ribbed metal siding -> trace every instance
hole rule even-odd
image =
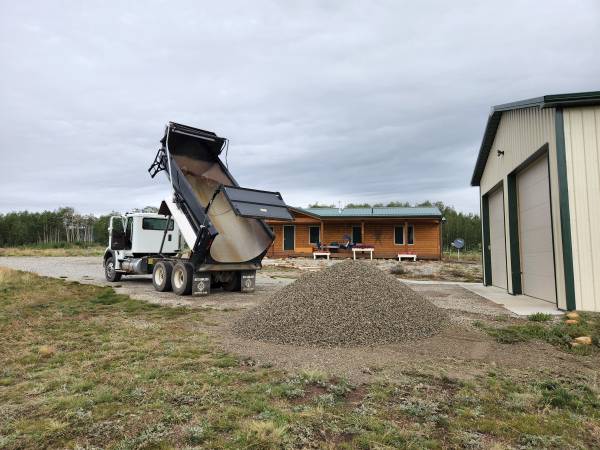
[[[503,113],[495,138],[493,146],[481,179],[481,189],[483,193],[487,192],[501,181],[508,174],[521,164],[543,145],[547,143],[554,149],[554,108],[542,109],[535,107],[505,112]],[[497,157],[497,150],[504,151],[504,155]]]
[[[564,119],[565,141],[571,229],[573,253],[573,261],[576,307],[583,310],[600,311],[600,235],[598,228],[600,221],[600,107],[565,108],[563,115]]]
[[[507,183],[507,176],[522,164],[544,145],[548,145],[553,234],[554,238],[555,272],[557,280],[557,303],[560,308],[566,308],[566,302],[562,256],[562,241],[560,235],[560,225],[557,166],[555,131],[555,108],[546,108],[534,107],[503,112],[495,139],[480,182],[482,195],[487,193],[501,182]],[[507,250],[507,255],[510,255],[510,245],[508,215],[505,213],[505,223]],[[508,273],[512,273],[511,258],[507,256]],[[509,196],[505,196],[505,211],[509,210]],[[509,291],[512,292],[512,281],[509,276]],[[502,156],[497,156],[497,150],[505,151]]]

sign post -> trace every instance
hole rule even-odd
[[[457,258],[460,259],[460,250],[465,247],[465,243],[464,239],[460,238],[456,238],[451,244],[451,246],[457,249]]]

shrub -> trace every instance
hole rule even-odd
[[[406,269],[404,268],[402,264],[397,264],[397,265],[393,267],[390,269],[390,273],[394,275],[403,275],[407,273]]]
[[[535,313],[528,316],[528,320],[530,321],[537,322],[546,322],[552,320],[552,315],[538,312],[539,313]]]

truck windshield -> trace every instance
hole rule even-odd
[[[167,219],[151,218],[143,218],[142,225],[143,230],[160,230],[164,231],[167,223]],[[174,222],[172,219],[169,224],[169,231],[172,231],[174,228]]]

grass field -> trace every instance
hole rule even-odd
[[[346,381],[318,372],[287,373],[221,352],[198,328],[211,320],[211,311],[150,305],[115,293],[112,289],[66,282],[0,268],[0,404],[0,448],[107,448],[130,449],[172,448],[459,448],[591,448],[600,446],[600,407],[598,379],[584,379],[576,374],[505,372],[494,366],[476,378],[458,379],[443,373],[407,372],[399,382],[380,381],[355,387]]]
[[[0,256],[99,256],[103,255],[106,248],[96,244],[90,245],[60,244],[62,245],[35,245],[15,247],[0,247]]]
[[[461,262],[459,261],[468,262],[474,262],[481,263],[482,259],[482,253],[479,251],[461,251],[459,256],[456,250],[451,251],[453,252],[448,251],[444,251],[442,255],[442,260],[450,262]]]
[[[475,325],[485,331],[499,342],[509,344],[534,340],[541,340],[565,350],[584,355],[600,355],[600,315],[596,313],[589,313],[581,312],[578,324],[567,324],[564,319],[554,321],[550,316],[540,313],[530,316],[528,322],[506,326],[491,327],[476,321]],[[592,345],[579,346],[573,347],[571,344],[576,337],[589,336],[592,340]]]

